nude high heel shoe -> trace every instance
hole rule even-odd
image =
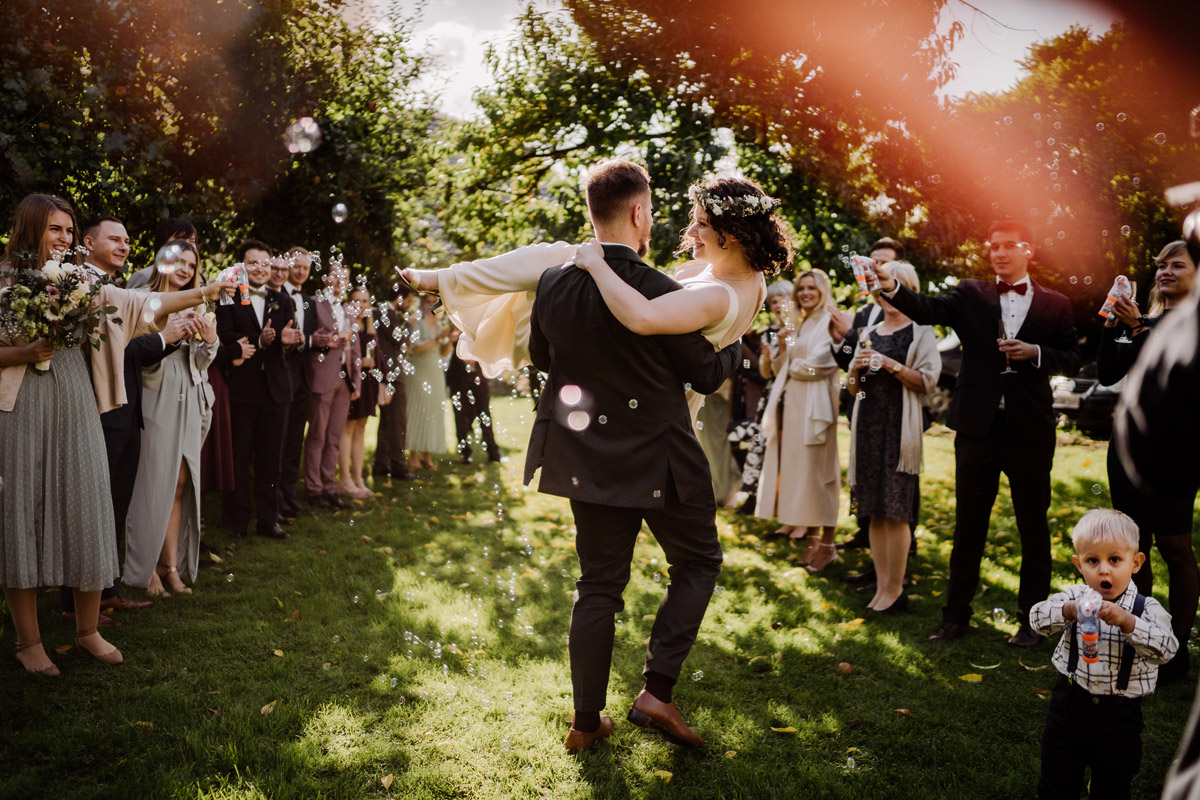
[[[89,637],[98,633],[97,628],[93,628],[82,632],[77,632],[76,637],[76,644],[96,660],[109,665],[119,665],[123,664],[123,657],[120,651],[114,645],[110,651],[99,654],[93,652],[83,645],[81,640]]]

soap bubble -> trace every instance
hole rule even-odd
[[[1054,130],[1060,130],[1062,126],[1060,122],[1056,121],[1053,125]],[[1048,140],[1048,144],[1053,144],[1052,140]]]
[[[1033,115],[1033,119],[1036,121],[1040,121],[1043,115],[1039,112],[1035,112]]]
[[[1058,230],[1057,235],[1058,239],[1062,240],[1066,238],[1066,232],[1063,230]]]
[[[1120,232],[1122,236],[1129,236],[1131,233],[1131,227],[1127,225],[1121,226]]]
[[[1102,487],[1098,484],[1092,484],[1091,490],[1094,495],[1100,495],[1102,492]]]
[[[1123,122],[1127,119],[1127,115],[1123,112],[1116,114],[1116,118],[1118,122]]]
[[[1154,136],[1154,140],[1156,144],[1161,145],[1165,144],[1167,137],[1165,133],[1159,132]]]
[[[1084,284],[1087,285],[1092,285],[1093,281],[1093,280],[1092,276],[1085,276],[1083,280]]]
[[[1003,119],[1004,125],[1013,125],[1013,116],[1006,115]]]
[[[695,670],[692,674],[691,678],[694,682],[698,682],[702,680],[704,676],[703,670]]]
[[[337,635],[333,635],[332,638],[332,642],[335,644],[339,642],[341,638]]]
[[[877,372],[882,366],[882,356],[878,353],[874,353],[869,360],[869,367],[873,372]]]
[[[347,206],[343,203],[339,202],[333,206],[331,214],[332,218],[335,223],[340,224],[344,222],[348,214]]]
[[[234,574],[233,573],[229,573],[226,577],[227,582],[233,582],[234,578]]]
[[[582,398],[582,391],[579,386],[571,385],[564,385],[560,391],[559,398],[562,403],[569,406],[573,406],[578,404]]]
[[[1069,277],[1069,283],[1075,286],[1078,282],[1078,277],[1073,275]]]
[[[1100,122],[1096,123],[1096,129],[1099,131],[1104,131],[1105,127],[1104,123],[1103,122]]]
[[[637,399],[629,399],[628,405],[630,409],[635,409],[638,407],[638,403]]]
[[[1133,185],[1140,185],[1140,177],[1135,176],[1132,180]]]
[[[585,430],[590,425],[590,415],[585,411],[577,410],[570,412],[567,417],[567,424],[572,430],[581,431]]]
[[[359,597],[360,596],[357,595],[353,596],[352,600],[354,604],[358,604],[359,602]]]
[[[1055,143],[1055,139],[1052,137],[1047,137],[1046,142],[1047,146],[1053,146]],[[1056,126],[1057,128],[1057,124],[1056,122]]]
[[[991,614],[993,622],[1001,624],[1007,621],[1007,614],[1005,609],[997,607],[992,610]]]
[[[606,415],[600,415],[597,420],[599,424],[603,425],[607,423],[608,420]]]
[[[177,243],[173,242],[166,245],[159,250],[156,255],[154,264],[158,273],[168,275],[175,273],[179,268],[185,265],[182,255],[185,250]]]
[[[285,146],[290,153],[309,153],[316,149],[322,142],[322,134],[319,126],[313,118],[305,116],[295,121],[285,129],[284,138]]]

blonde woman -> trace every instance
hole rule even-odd
[[[815,269],[800,273],[795,280],[794,306],[771,354],[769,371],[775,378],[762,420],[766,445],[756,504],[756,516],[783,523],[776,532],[795,540],[807,537],[807,546],[801,561],[817,572],[837,559],[834,541],[840,498],[840,468],[836,439],[838,368],[831,351],[826,308],[831,296],[831,282],[823,270]]]
[[[907,564],[912,529],[917,523],[917,481],[922,465],[923,407],[941,372],[941,359],[931,327],[916,324],[882,297],[878,297],[884,319],[860,332],[847,383],[858,399],[852,417],[848,477],[858,514],[870,518],[869,541],[877,578],[876,593],[867,606],[869,612],[893,615],[907,610],[908,598],[901,587]],[[914,292],[920,291],[915,268],[899,260],[891,265],[891,275]]]

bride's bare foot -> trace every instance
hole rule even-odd
[[[437,272],[433,270],[423,270],[411,268],[407,268],[399,271],[399,275],[410,287],[419,292],[426,293],[437,293],[439,289],[439,282]]]
[[[101,637],[95,628],[89,631],[77,632],[76,639],[77,645],[97,660],[110,665],[119,665],[123,663],[123,657],[120,651]]]
[[[40,638],[31,642],[16,645],[15,656],[25,670],[49,677],[56,677],[61,674],[56,665],[50,660],[43,647]]]

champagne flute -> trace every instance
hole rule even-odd
[[[1007,352],[1004,354],[1005,360],[1005,369],[999,374],[1015,374],[1016,370],[1012,369],[1010,357]],[[999,334],[1001,339],[1006,339],[1010,338],[1004,322],[1003,317],[1001,317],[998,324]]]
[[[1128,336],[1129,328],[1127,325],[1122,325],[1122,329],[1120,334],[1114,341],[1117,343],[1127,344],[1132,343],[1132,339]],[[1129,299],[1136,302],[1136,282],[1130,280],[1130,295]]]

